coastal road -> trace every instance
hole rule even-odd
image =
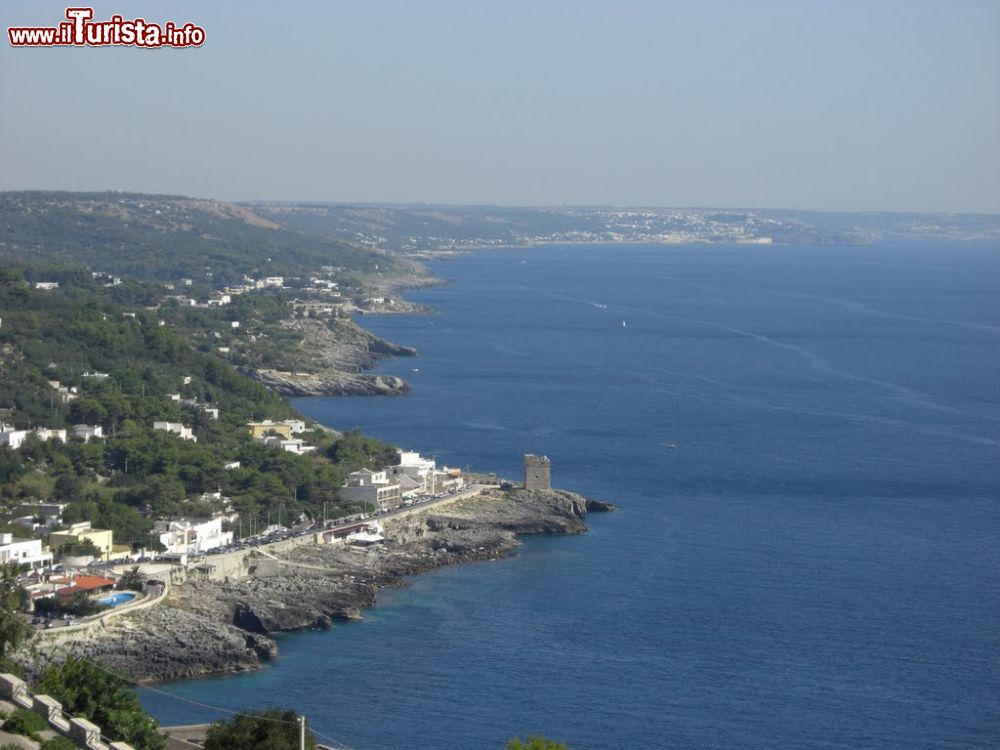
[[[458,492],[441,497],[415,503],[410,506],[405,506],[368,517],[378,520],[393,518],[399,518],[416,513],[421,513],[433,508],[452,503],[459,500],[478,495],[488,489],[496,489],[498,485],[474,484]]]

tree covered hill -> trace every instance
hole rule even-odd
[[[392,257],[343,240],[302,232],[264,217],[247,207],[218,201],[172,196],[112,192],[94,193],[46,192],[0,192],[0,257],[34,263],[83,264],[91,269],[142,280],[174,281],[185,276],[210,287],[236,283],[247,273],[268,276],[306,274],[324,266],[349,268],[356,273],[389,272],[399,263]]]
[[[93,442],[28,439],[18,450],[0,446],[0,505],[12,512],[21,503],[33,501],[70,502],[64,521],[89,520],[97,526],[114,529],[117,543],[147,544],[153,519],[183,515],[203,515],[220,509],[201,495],[220,491],[247,522],[255,518],[258,524],[280,508],[288,519],[304,511],[319,516],[328,503],[332,516],[352,510],[337,505],[336,491],[349,470],[384,465],[394,453],[390,447],[356,434],[340,436],[319,428],[302,436],[319,450],[304,456],[252,442],[245,423],[250,419],[283,419],[297,416],[288,403],[213,353],[193,349],[188,338],[160,315],[164,287],[152,283],[128,281],[109,287],[81,268],[46,268],[45,273],[59,279],[59,288],[37,289],[24,278],[39,273],[37,267],[0,267],[0,421],[19,429],[38,427],[64,429],[76,424],[101,425],[105,438]],[[197,443],[151,427],[156,420],[182,423],[195,431]]]

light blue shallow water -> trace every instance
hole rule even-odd
[[[130,602],[137,596],[133,593],[123,592],[117,592],[108,596],[102,597],[97,600],[100,604],[108,605],[112,607],[116,607],[128,602]]]
[[[418,347],[420,358],[387,362],[383,371],[405,375],[415,388],[406,399],[302,399],[297,407],[331,426],[363,430],[448,463],[517,476],[521,452],[547,453],[558,485],[621,503],[620,512],[591,517],[592,532],[584,537],[529,539],[516,558],[441,571],[415,578],[408,589],[384,593],[366,622],[282,637],[280,660],[258,674],[167,686],[175,694],[234,709],[275,704],[299,708],[319,730],[357,748],[499,748],[513,735],[539,732],[562,739],[575,750],[618,748],[983,748],[1000,745],[1000,575],[1000,470],[1000,247],[979,245],[856,248],[658,247],[562,247],[486,252],[435,266],[453,284],[410,295],[438,310],[432,317],[365,318],[365,324],[391,339]],[[218,716],[148,692],[143,703],[167,724],[206,721]]]

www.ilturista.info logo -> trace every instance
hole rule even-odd
[[[165,47],[197,47],[204,43],[206,34],[203,28],[189,22],[182,25],[169,22],[163,24],[151,23],[139,18],[128,20],[119,15],[112,15],[109,21],[93,22],[94,10],[88,7],[70,7],[65,10],[66,21],[50,27],[8,27],[8,34],[11,45],[17,47],[80,46],[129,46],[154,48]]]

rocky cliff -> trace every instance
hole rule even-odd
[[[245,630],[225,622],[172,606],[157,606],[129,616],[124,616],[88,630],[40,636],[15,656],[30,677],[40,674],[49,663],[73,656],[94,660],[141,683],[147,683],[194,678],[214,674],[253,670],[277,656],[277,644],[267,636]]]
[[[403,379],[393,376],[364,374],[365,370],[373,368],[379,359],[394,356],[416,356],[416,349],[386,341],[365,330],[349,319],[338,319],[327,321],[312,319],[292,319],[281,322],[281,327],[294,332],[301,337],[297,354],[305,363],[306,370],[294,372],[271,369],[249,369],[244,371],[280,394],[291,396],[371,395],[403,395],[411,389]]]
[[[172,587],[164,605],[110,621],[106,627],[36,641],[33,649],[22,649],[17,658],[34,670],[47,661],[75,652],[124,672],[137,682],[149,683],[252,669],[275,657],[278,648],[268,634],[280,631],[329,627],[338,621],[361,619],[364,610],[375,605],[379,588],[405,586],[405,576],[456,563],[505,557],[518,547],[517,535],[531,533],[583,533],[587,511],[611,510],[614,506],[562,491],[489,491],[433,510],[385,521],[385,542],[361,551],[342,545],[307,545],[276,559],[262,555],[253,561],[251,577],[224,582],[193,580]]]
[[[376,395],[402,395],[410,392],[410,387],[402,378],[385,375],[372,375],[329,371],[319,374],[300,372],[286,372],[266,369],[248,371],[249,374],[280,394],[290,396]]]

